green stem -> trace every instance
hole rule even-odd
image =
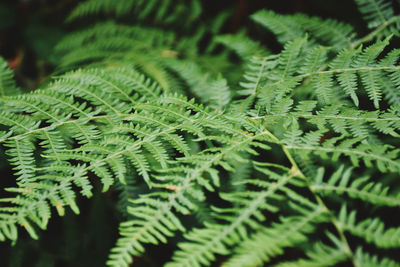
[[[396,17],[392,17],[390,20],[386,21],[373,31],[365,36],[363,38],[359,39],[351,44],[351,48],[355,48],[362,44],[370,41],[374,39],[378,34],[384,30],[389,26],[400,20],[400,16],[395,16]]]
[[[306,182],[307,186],[314,196],[318,204],[320,204],[323,208],[329,215],[331,219],[331,221],[339,235],[340,239],[346,248],[349,257],[352,261],[353,267],[360,267],[356,261],[354,254],[351,249],[346,237],[345,236],[344,232],[341,227],[340,224],[333,213],[329,209],[320,196],[316,193],[311,184],[310,180],[306,177],[297,164],[289,150],[284,144],[282,144],[280,140],[268,130],[264,130],[264,133],[269,136],[272,140],[281,146],[284,153],[287,158],[292,165],[291,170],[292,174],[297,176],[301,178]]]

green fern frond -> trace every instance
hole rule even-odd
[[[339,246],[334,247],[326,245],[322,243],[316,243],[312,248],[306,251],[307,259],[301,259],[294,261],[283,262],[273,266],[278,267],[306,267],[334,266],[343,262],[348,258],[348,253],[343,247]]]
[[[400,163],[397,156],[400,151],[397,149],[391,149],[387,146],[376,146],[364,144],[356,144],[360,140],[354,139],[350,139],[342,142],[335,140],[326,141],[322,146],[304,145],[298,145],[290,144],[286,146],[289,149],[312,151],[322,157],[327,157],[327,155],[332,153],[332,160],[335,161],[342,155],[348,156],[354,166],[358,166],[361,159],[367,167],[376,166],[381,172],[385,172],[389,171],[394,172],[399,172],[400,168]]]
[[[9,67],[7,62],[1,57],[0,58],[0,96],[5,97],[3,96],[15,95],[20,93],[20,90],[18,89],[14,80],[14,76],[12,71]]]
[[[214,179],[212,184],[202,177],[203,172],[215,176],[216,172],[213,165],[219,165],[229,170],[229,165],[222,159],[226,157],[232,157],[236,158],[235,152],[240,151],[252,144],[252,141],[264,137],[264,132],[257,135],[246,135],[242,136],[243,140],[239,142],[231,142],[231,145],[218,150],[213,153],[205,151],[203,156],[191,156],[178,160],[179,164],[185,163],[192,164],[198,162],[193,168],[185,168],[171,169],[179,172],[175,174],[166,176],[161,173],[160,177],[154,179],[160,180],[161,184],[155,182],[154,186],[169,189],[169,191],[154,193],[133,201],[136,205],[130,208],[130,214],[138,219],[122,223],[121,226],[124,230],[120,232],[122,236],[117,242],[116,247],[112,249],[109,258],[108,265],[127,266],[132,260],[129,255],[139,255],[143,250],[143,243],[150,243],[157,244],[160,242],[166,242],[168,236],[172,235],[174,231],[183,227],[180,221],[172,211],[172,209],[176,209],[180,213],[186,214],[197,208],[189,198],[194,198],[200,201],[204,201],[204,195],[198,186],[200,185],[210,191],[214,191],[213,186],[218,186],[220,182]],[[147,203],[147,208],[143,208],[143,203]]]
[[[274,60],[277,56],[270,56],[261,58],[255,57],[251,59],[247,68],[248,70],[244,76],[245,82],[241,82],[240,84],[243,89],[237,93],[243,95],[251,95],[256,93],[263,86],[265,78],[268,72],[272,70],[278,64]]]
[[[355,0],[359,8],[360,12],[364,15],[364,19],[368,22],[368,28],[375,28],[383,24],[387,24],[394,16],[394,13],[391,2],[386,0]]]
[[[149,198],[143,197],[134,201],[133,203],[136,207],[128,207],[128,213],[136,219],[121,223],[120,228],[120,233],[122,237],[118,239],[116,247],[112,249],[107,262],[107,265],[114,266],[128,266],[132,259],[132,255],[140,255],[144,250],[142,243],[148,243],[157,244],[161,242],[166,242],[166,237],[172,236],[174,231],[178,229],[184,231],[183,227],[179,220],[170,209],[171,209],[174,204],[169,202],[162,202]]]
[[[372,243],[379,248],[396,248],[400,247],[399,237],[400,233],[400,228],[393,228],[385,229],[384,223],[377,218],[371,219],[369,218],[357,223],[356,217],[357,213],[356,210],[349,212],[346,206],[342,206],[339,216],[339,222],[344,230],[354,235],[364,239],[369,243]]]
[[[334,51],[339,51],[343,49],[354,47],[355,35],[353,27],[351,25],[331,19],[325,19],[323,20],[317,17],[309,17],[303,14],[289,15],[281,15],[269,10],[261,10],[252,15],[251,18],[256,22],[271,31],[276,35],[279,42],[283,44],[302,37],[308,33],[312,44],[318,43],[319,44],[333,47]]]
[[[35,182],[30,182],[23,186],[16,188],[9,188],[8,191],[20,193],[17,197],[0,199],[2,203],[8,203],[9,206],[2,206],[0,210],[1,225],[3,226],[1,236],[5,236],[13,240],[17,237],[17,233],[9,234],[9,229],[16,229],[17,225],[23,226],[32,238],[37,239],[38,237],[34,228],[33,224],[39,225],[41,229],[46,229],[47,223],[50,216],[50,205],[55,207],[60,215],[64,215],[64,206],[68,206],[76,213],[80,213],[75,201],[75,193],[71,187],[72,183],[81,189],[81,194],[89,197],[92,195],[91,191],[92,187],[88,181],[87,174],[85,170],[85,166],[80,165],[72,166],[64,165],[62,166],[54,166],[50,168],[58,171],[58,174],[50,174],[40,175],[35,177]],[[67,180],[63,177],[69,177]]]
[[[86,180],[88,171],[92,172],[102,180],[104,192],[114,183],[114,176],[124,183],[128,160],[150,186],[149,166],[148,159],[142,154],[145,148],[155,160],[165,165],[169,159],[164,148],[166,142],[180,153],[187,154],[190,150],[183,138],[174,132],[180,130],[187,131],[191,134],[199,134],[202,138],[201,121],[208,122],[199,114],[191,119],[187,111],[180,108],[172,108],[172,104],[152,105],[148,104],[139,106],[138,102],[143,101],[145,96],[151,92],[150,98],[158,94],[157,89],[139,75],[125,69],[110,70],[106,73],[88,69],[68,73],[47,88],[28,95],[9,99],[3,103],[2,108],[31,114],[32,123],[23,125],[7,124],[13,127],[17,127],[19,134],[8,137],[7,145],[11,147],[7,152],[11,158],[10,162],[15,163],[17,172],[20,176],[21,185],[26,184],[29,189],[36,183],[43,191],[41,179],[50,179],[38,173],[57,173],[62,177],[66,175],[70,178],[65,179],[58,189],[54,188],[50,192],[35,196],[33,191],[28,190],[27,201],[17,202],[19,212],[18,219],[7,218],[9,224],[25,224],[31,235],[36,236],[25,216],[34,222],[40,222],[42,228],[46,227],[48,215],[41,213],[30,215],[25,213],[50,204],[57,206],[73,205],[71,193],[66,194],[69,198],[63,202],[61,195],[67,192],[72,182],[82,189],[81,194],[91,196],[91,187]],[[39,145],[43,150],[42,158],[52,164],[37,168],[33,156],[33,140],[40,140]],[[77,148],[71,150],[69,142],[57,129],[61,129],[81,145]],[[66,96],[58,102],[60,109],[46,101],[62,92]],[[73,172],[74,166],[69,163],[70,160],[77,160],[87,164]],[[128,134],[135,134],[138,144],[132,144],[129,139],[123,138]],[[10,122],[17,118],[19,122],[25,122],[12,114],[2,113]],[[115,77],[125,77],[132,82],[125,84],[119,84]],[[192,107],[208,115],[201,107],[188,103],[187,108]],[[87,101],[79,104],[73,101],[76,96]],[[132,93],[138,94],[143,93],[142,101],[137,97],[131,97]],[[45,125],[38,126],[34,121],[46,121]],[[163,118],[156,113],[165,114],[170,114],[170,118]],[[100,109],[94,113],[88,106],[94,106]],[[99,130],[104,134],[104,139],[98,140]],[[40,198],[35,209],[27,204],[35,203]],[[154,131],[154,126],[167,128]],[[93,121],[99,122],[98,126],[90,125]],[[131,112],[133,108],[137,109],[135,113]],[[131,128],[133,122],[138,125]],[[128,108],[128,104],[136,105]],[[121,103],[116,104],[119,98]],[[52,199],[61,199],[53,202]],[[171,120],[176,120],[171,125]],[[121,137],[116,137],[117,132]],[[19,108],[23,102],[23,108]]]
[[[24,184],[29,183],[30,179],[35,177],[35,172],[34,146],[34,145],[28,138],[18,139],[9,140],[5,145],[10,148],[7,150],[7,154],[10,158],[10,163],[16,167],[12,168],[17,172],[15,174],[19,176],[18,179],[19,183]]]
[[[256,22],[272,31],[277,37],[280,43],[284,44],[285,43],[303,37],[305,33],[302,29],[300,25],[294,20],[287,16],[281,15],[269,10],[261,10],[252,15],[251,18]]]
[[[379,257],[375,255],[371,255],[367,253],[362,251],[362,249],[358,249],[356,255],[356,262],[359,266],[374,267],[395,267],[400,266],[400,263],[391,259],[385,257],[380,259]]]
[[[226,34],[231,9],[202,23],[200,1],[87,0],[78,4],[68,19],[73,20],[97,14],[114,17],[67,36],[55,48],[60,57],[53,79],[30,93],[13,95],[16,87],[6,62],[0,59],[0,123],[0,143],[16,179],[0,202],[0,241],[19,240],[20,227],[36,240],[54,215],[65,216],[70,208],[76,215],[80,212],[78,196],[90,198],[100,188],[113,202],[115,193],[119,194],[116,206],[121,214],[119,237],[108,255],[107,266],[128,266],[139,257],[153,256],[152,246],[165,244],[174,249],[168,263],[157,259],[156,264],[170,266],[208,266],[221,263],[225,266],[256,266],[268,264],[276,266],[398,266],[393,253],[399,248],[400,229],[396,222],[380,215],[400,206],[399,190],[396,179],[400,171],[399,150],[400,124],[400,49],[394,49],[399,22],[388,0],[356,0],[359,8],[373,30],[360,39],[352,26],[342,22],[303,15],[280,15],[272,11],[262,10],[251,16],[255,22],[271,31],[282,45],[282,50],[275,53],[263,46],[266,38],[255,41],[249,37],[254,31],[241,29],[237,34]]]
[[[228,267],[241,266],[257,266],[264,263],[269,262],[271,258],[284,253],[283,249],[286,247],[291,247],[301,243],[307,240],[306,235],[314,230],[313,222],[322,220],[320,218],[324,211],[317,206],[314,210],[310,210],[310,212],[301,216],[286,217],[282,219],[282,222],[278,224],[274,224],[270,227],[261,229],[240,244],[235,250],[234,256],[223,265]]]
[[[225,34],[227,35],[220,35],[215,38],[215,41],[225,46],[236,53],[239,57],[245,60],[254,56],[260,57],[264,57],[270,54],[266,49],[261,46],[258,42],[254,41],[242,34],[234,34],[236,35],[229,34],[231,35]]]
[[[169,0],[165,1],[153,0],[149,2],[140,0],[125,0],[119,1],[117,5],[113,2],[108,0],[95,1],[91,0],[80,3],[71,13],[67,19],[69,21],[79,18],[100,13],[112,12],[118,16],[122,16],[131,12],[137,15],[139,20],[143,20],[153,15],[157,21],[161,21],[170,22],[176,20],[177,17],[184,15],[191,21],[196,20],[201,13],[202,7],[198,0],[191,0],[189,4],[180,3],[175,7],[173,2]]]
[[[332,47],[335,51],[339,51],[347,48],[352,47],[356,37],[352,26],[348,24],[336,20],[330,19],[325,19],[323,20],[317,17],[309,17],[305,15],[300,14],[293,16],[294,20],[301,25],[305,32],[308,32],[311,38],[316,39],[320,44]]]
[[[254,120],[267,120],[271,123],[275,123],[285,118],[305,119],[310,124],[322,131],[328,129],[333,132],[345,136],[355,136],[359,138],[364,139],[374,132],[377,131],[382,134],[397,137],[399,129],[398,126],[399,120],[398,113],[395,108],[390,109],[383,113],[376,111],[362,111],[340,105],[330,105],[325,107],[320,110],[314,110],[318,102],[308,100],[299,102],[297,106],[291,112],[287,112],[283,114],[273,114],[265,116],[255,116],[251,118]]]
[[[191,242],[182,243],[178,245],[180,249],[173,255],[173,262],[167,264],[167,266],[201,266],[201,264],[207,264],[215,259],[214,254],[226,255],[230,253],[228,247],[236,244],[242,239],[246,239],[248,235],[246,227],[254,229],[258,227],[256,221],[250,220],[252,216],[261,221],[266,220],[259,210],[266,209],[272,212],[277,208],[266,202],[267,198],[280,198],[275,194],[282,187],[293,177],[291,175],[283,178],[275,184],[271,184],[266,191],[256,193],[252,192],[240,192],[221,196],[226,200],[233,202],[240,203],[240,210],[236,209],[218,209],[218,218],[228,221],[223,225],[219,224],[211,225],[205,224],[205,228],[201,229],[194,229],[184,237]]]
[[[375,205],[379,205],[396,206],[400,205],[400,197],[389,193],[389,186],[384,187],[381,183],[377,183],[371,182],[371,178],[367,176],[365,177],[351,178],[352,174],[351,169],[345,170],[342,165],[325,183],[323,180],[323,171],[316,177],[312,187],[314,191],[326,195],[334,194],[340,195],[345,193],[350,197],[355,198],[359,198],[366,202],[369,202]]]
[[[316,92],[323,104],[326,100],[328,104],[332,103],[330,99],[335,91],[335,87],[339,86],[343,89],[345,93],[351,97],[355,105],[360,104],[356,92],[360,86],[357,79],[358,75],[361,80],[361,84],[365,89],[369,97],[377,110],[382,97],[382,87],[380,81],[384,80],[388,81],[387,75],[391,75],[393,82],[390,86],[397,87],[395,78],[399,65],[393,65],[393,61],[385,60],[378,62],[376,59],[388,44],[389,39],[384,40],[366,48],[362,51],[358,50],[343,50],[337,57],[333,59],[330,65],[322,64],[327,59],[321,54],[324,48],[305,49],[307,52],[300,55],[301,47],[306,44],[305,39],[300,39],[288,43],[278,59],[272,58],[265,59],[265,65],[274,66],[275,69],[268,70],[261,74],[255,67],[245,77],[258,77],[258,80],[264,80],[264,85],[259,92],[260,104],[266,105],[266,110],[270,112],[270,108],[273,102],[278,102],[285,96],[301,85],[301,81],[309,83],[316,89]],[[255,90],[244,91],[249,94]]]
[[[227,83],[226,79],[219,74],[214,78],[212,74],[205,71],[198,65],[192,62],[176,61],[174,60],[169,62],[169,67],[177,73],[189,86],[189,88],[197,88],[193,92],[203,103],[207,104],[211,107],[217,109],[221,111],[225,109],[227,105],[231,102],[231,92]]]

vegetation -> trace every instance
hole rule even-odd
[[[400,226],[397,219],[400,203],[399,175],[400,171],[400,73],[398,40],[400,21],[395,4],[387,0],[354,0],[368,30],[365,36],[345,22],[301,14],[281,14],[264,8],[252,14],[248,31],[244,26],[234,33],[227,33],[226,28],[234,12],[228,8],[214,16],[202,11],[202,1],[164,0],[86,0],[78,4],[67,18],[67,22],[80,27],[77,31],[65,35],[49,57],[56,67],[36,90],[19,89],[5,60],[0,60],[0,142],[4,151],[4,157],[12,168],[15,183],[4,188],[0,202],[0,240],[16,245],[9,259],[10,266],[23,266],[25,257],[40,243],[23,238],[26,232],[31,238],[41,240],[52,220],[63,215],[64,233],[52,233],[63,238],[63,252],[36,254],[35,266],[100,266],[95,255],[74,264],[68,260],[79,260],[93,248],[82,246],[84,229],[92,230],[99,244],[111,236],[115,245],[109,247],[104,264],[111,266],[252,266],[399,266]],[[85,228],[70,216],[71,211],[76,214],[91,214]],[[109,209],[120,222],[118,231],[109,217]],[[94,199],[94,205],[87,209],[81,196]]]

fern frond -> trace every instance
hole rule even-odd
[[[359,166],[359,161],[362,160],[367,167],[375,166],[382,172],[390,171],[393,172],[399,172],[400,164],[397,156],[400,151],[397,149],[391,149],[387,146],[375,146],[364,144],[354,145],[359,141],[356,139],[351,139],[341,142],[336,142],[336,140],[332,140],[323,144],[322,146],[306,146],[290,144],[286,146],[288,149],[303,150],[311,151],[323,157],[326,157],[326,155],[332,153],[332,159],[335,161],[342,155],[348,156],[354,166]]]
[[[320,220],[324,210],[317,207],[316,208],[301,216],[286,217],[282,218],[282,222],[273,225],[267,228],[266,227],[262,228],[239,245],[235,250],[234,256],[223,265],[229,267],[242,266],[258,266],[270,261],[272,257],[282,254],[284,248],[294,246],[307,240],[306,234],[307,234],[313,231],[313,223]]]
[[[356,257],[356,262],[359,266],[374,267],[396,267],[400,266],[400,263],[391,259],[385,257],[380,259],[379,258],[379,257],[375,255],[371,255],[365,252],[363,252],[361,248],[357,250]]]
[[[355,0],[359,8],[360,12],[364,15],[364,19],[368,22],[368,28],[375,28],[383,24],[387,24],[394,16],[394,13],[391,2],[386,0]]]
[[[167,70],[167,64],[166,60],[171,57],[175,57],[179,53],[171,49],[172,42],[174,41],[174,34],[166,34],[162,31],[152,28],[134,27],[130,26],[116,25],[112,22],[97,24],[95,27],[77,33],[73,36],[66,37],[57,48],[62,54],[59,71],[70,70],[72,66],[79,66],[89,65],[95,67],[99,67],[99,60],[102,62],[100,66],[114,65],[118,65],[129,68],[133,66],[157,81],[164,90],[169,90],[178,86]]]
[[[398,133],[399,129],[398,124],[400,120],[398,113],[394,107],[385,112],[371,111],[362,111],[340,105],[332,105],[326,106],[320,110],[314,110],[318,102],[309,100],[299,102],[293,111],[280,114],[273,114],[265,116],[255,116],[251,118],[254,120],[268,120],[271,124],[277,122],[284,118],[293,117],[296,119],[304,119],[311,125],[322,131],[327,129],[343,136],[355,136],[362,139],[366,138],[375,131],[377,131],[382,134],[398,137]]]
[[[257,57],[253,57],[250,61],[247,68],[248,70],[244,76],[245,82],[241,82],[240,84],[243,89],[238,92],[238,94],[243,95],[250,95],[255,94],[263,86],[265,78],[264,78],[270,70],[271,71],[277,64],[277,62],[273,60],[276,59],[276,56],[269,56],[261,58]]]
[[[7,152],[15,166],[21,184],[31,188],[36,184],[43,194],[35,195],[37,191],[27,190],[26,201],[17,201],[15,210],[17,218],[6,216],[7,224],[25,224],[31,235],[35,236],[28,219],[46,228],[48,213],[34,213],[37,209],[46,210],[49,205],[54,205],[61,212],[63,205],[72,206],[76,212],[73,195],[68,190],[72,183],[81,188],[82,195],[91,196],[91,186],[87,180],[88,171],[94,173],[102,182],[104,192],[114,183],[114,176],[124,183],[128,166],[135,168],[140,176],[151,186],[149,160],[153,159],[165,167],[170,159],[165,150],[173,147],[178,153],[189,154],[190,149],[181,135],[176,132],[181,131],[204,138],[202,130],[209,122],[204,116],[211,116],[202,107],[178,97],[168,99],[171,104],[165,103],[157,105],[145,104],[139,105],[146,97],[153,98],[160,90],[141,75],[126,69],[110,69],[107,73],[91,69],[84,69],[66,74],[46,88],[28,95],[15,97],[1,103],[3,109],[13,111],[16,115],[3,112],[3,120],[11,127],[16,129],[16,134],[7,137],[6,145],[10,147]],[[38,163],[33,156],[33,142],[37,141],[42,152],[41,157],[47,163],[40,167],[34,166]],[[53,190],[46,193],[51,184],[46,185],[42,180],[51,179],[58,181],[58,177],[69,177],[63,180],[59,188],[55,183]],[[31,122],[27,123],[19,113],[29,113]],[[49,100],[63,93],[64,97],[58,99],[54,106]],[[86,163],[81,167],[71,165],[71,160]],[[74,139],[79,147],[72,149],[70,144]],[[132,134],[136,137],[134,142],[126,138]],[[129,83],[123,84],[119,80],[123,76]],[[47,172],[53,173],[49,177],[40,174]],[[92,106],[96,106],[98,110],[94,112]],[[81,99],[80,103],[76,102],[75,98]],[[42,120],[47,123],[37,125]],[[178,107],[185,103],[185,108]],[[102,135],[101,141],[99,137],[100,130]],[[132,107],[136,109],[135,113],[132,112]],[[33,211],[32,215],[26,211]]]
[[[252,15],[251,17],[254,21],[268,29],[276,35],[279,42],[283,44],[302,37],[308,33],[312,44],[318,44],[330,46],[336,51],[353,47],[355,36],[354,30],[351,25],[331,19],[325,19],[323,20],[317,17],[310,17],[302,14],[290,15],[281,15],[269,10],[261,10]]]
[[[210,191],[213,191],[213,186],[218,186],[220,182],[217,173],[214,167],[219,165],[228,170],[232,170],[223,158],[237,158],[236,152],[243,150],[252,144],[253,140],[261,138],[265,138],[265,133],[260,133],[255,135],[242,135],[243,140],[232,142],[227,146],[214,152],[208,151],[202,151],[203,155],[186,157],[178,160],[178,164],[193,164],[197,162],[192,168],[183,167],[173,168],[166,173],[173,171],[178,173],[170,175],[160,175],[159,179],[163,184],[154,183],[154,186],[170,189],[170,192],[162,192],[151,194],[146,196],[142,196],[142,200],[138,200],[140,205],[134,206],[130,209],[130,213],[139,219],[126,222],[126,230],[121,232],[122,237],[117,242],[116,247],[112,249],[108,265],[128,266],[132,259],[127,255],[139,255],[143,250],[143,243],[153,243],[166,242],[166,237],[171,236],[176,229],[181,229],[181,222],[171,210],[175,209],[180,213],[186,214],[197,208],[189,198],[194,198],[200,201],[204,201],[204,195],[199,186],[203,187]],[[213,176],[212,184],[202,176],[207,173]],[[142,202],[147,203],[154,208],[143,210]],[[152,216],[146,216],[148,212]]]
[[[301,78],[292,76],[298,69],[300,67],[300,63],[303,59],[300,55],[303,47],[306,43],[306,38],[301,38],[289,42],[285,45],[284,49],[274,64],[275,64],[277,71],[271,71],[271,73],[266,73],[268,79],[265,83],[261,91],[259,92],[260,104],[265,105],[267,110],[270,111],[273,103],[277,102],[280,103],[283,98],[296,87],[301,80]]]
[[[334,193],[340,195],[346,193],[349,197],[362,199],[363,201],[371,203],[375,205],[398,206],[400,205],[400,200],[399,196],[396,196],[389,193],[389,186],[384,186],[380,183],[374,183],[370,177],[366,176],[365,177],[351,178],[352,174],[352,168],[344,169],[343,164],[325,183],[323,180],[323,172],[319,172],[319,175],[315,178],[315,182],[311,185],[312,189],[319,193],[329,195]]]
[[[261,10],[252,15],[251,17],[254,21],[267,28],[274,33],[277,37],[280,43],[284,44],[285,43],[302,37],[306,34],[301,28],[301,26],[294,20],[287,16],[281,15],[269,10]]]
[[[8,63],[1,57],[0,58],[0,96],[5,97],[3,96],[15,95],[20,93],[20,91],[17,87],[13,77],[14,77],[12,70],[8,67]]]
[[[258,93],[260,104],[265,105],[270,114],[270,108],[273,102],[279,102],[287,95],[304,83],[311,84],[316,90],[322,102],[327,101],[328,105],[332,103],[330,98],[336,91],[337,86],[341,87],[347,95],[351,97],[355,105],[358,106],[359,102],[356,90],[363,86],[377,110],[382,98],[382,80],[390,81],[392,87],[397,86],[397,81],[398,65],[393,65],[394,61],[390,60],[383,60],[379,62],[377,58],[388,44],[389,39],[377,43],[368,47],[361,51],[352,49],[344,50],[337,55],[328,66],[321,63],[326,60],[322,52],[325,48],[315,48],[307,49],[305,39],[298,39],[287,44],[285,48],[276,61],[272,61],[269,65],[273,65],[275,69],[270,71],[266,70],[258,80],[264,80],[264,85]],[[257,76],[257,72],[252,70],[251,75],[246,74],[246,77]],[[300,53],[303,46],[307,53]],[[358,75],[361,79],[361,87],[358,83]],[[391,75],[391,80],[386,77]],[[386,55],[390,59],[392,55]],[[244,91],[250,94],[250,91]]]
[[[61,58],[52,79],[33,92],[12,95],[16,87],[6,62],[0,58],[0,144],[16,178],[15,184],[5,189],[7,195],[0,199],[0,241],[18,239],[20,227],[36,240],[54,215],[64,216],[70,209],[78,215],[77,195],[90,198],[98,187],[103,191],[116,190],[119,195],[117,207],[122,214],[118,239],[108,255],[107,265],[127,267],[138,257],[146,257],[150,246],[165,244],[175,248],[169,263],[157,260],[155,264],[170,266],[207,266],[224,262],[224,266],[255,266],[269,264],[279,266],[399,266],[390,258],[400,246],[400,230],[396,222],[379,215],[400,206],[399,190],[396,179],[400,171],[400,82],[399,49],[393,49],[400,22],[388,0],[356,0],[372,31],[360,39],[351,25],[334,20],[300,15],[283,15],[264,10],[255,13],[251,19],[276,35],[283,48],[274,54],[263,46],[263,41],[253,41],[249,36],[253,31],[240,30],[237,34],[224,34],[231,11],[227,10],[216,17],[201,16],[202,6],[199,0],[120,0],[87,0],[78,4],[68,21],[99,14],[110,15],[110,19],[65,37],[55,49]],[[371,254],[371,246],[378,249]]]
[[[230,253],[228,247],[238,243],[242,239],[246,239],[248,235],[246,228],[258,228],[257,223],[249,219],[254,216],[257,220],[261,221],[266,220],[259,210],[266,209],[272,212],[276,209],[274,206],[266,202],[267,198],[279,198],[277,193],[293,176],[282,177],[276,184],[271,184],[266,191],[258,192],[239,192],[225,195],[221,195],[222,198],[240,205],[240,210],[239,207],[231,209],[216,209],[219,218],[228,221],[225,225],[219,224],[211,225],[205,224],[205,228],[201,229],[195,229],[188,233],[185,237],[189,242],[185,242],[178,245],[180,249],[173,257],[173,262],[167,264],[167,266],[201,266],[201,264],[208,264],[215,259],[215,254],[225,255]]]
[[[336,51],[352,47],[355,37],[354,28],[350,25],[336,20],[330,19],[321,19],[317,17],[309,17],[300,13],[299,15],[292,16],[294,20],[301,25],[305,32],[308,32],[311,38],[316,39],[320,44],[330,46]]]
[[[270,53],[266,49],[261,46],[258,42],[254,41],[242,34],[234,34],[236,35],[229,34],[231,35],[225,34],[227,35],[220,35],[215,38],[215,42],[219,43],[225,46],[236,53],[239,57],[245,60],[252,57],[252,56],[263,57],[267,56]]]
[[[379,109],[379,102],[381,99],[381,89],[379,86],[379,76],[383,76],[378,72],[374,72],[370,70],[361,70],[359,73],[362,82],[367,91],[369,98],[373,101],[375,108]],[[388,38],[381,42],[377,43],[366,48],[354,61],[353,66],[357,67],[370,65],[375,61],[377,57],[389,43],[389,39]]]
[[[343,247],[339,246],[334,247],[326,245],[322,243],[316,243],[312,248],[306,251],[307,259],[301,259],[294,261],[283,262],[277,264],[273,266],[278,267],[309,267],[334,266],[341,263],[347,259],[348,259],[348,253]]]
[[[221,111],[225,109],[228,104],[231,100],[231,92],[227,83],[227,81],[220,73],[214,78],[212,74],[205,71],[198,65],[192,62],[178,61],[170,61],[169,67],[175,71],[179,76],[183,78],[185,82],[189,85],[189,88],[193,88],[192,93],[199,97],[202,103],[209,104],[209,106],[217,109]]]
[[[162,202],[149,198],[143,197],[134,201],[135,207],[128,207],[128,213],[136,219],[121,223],[120,228],[120,233],[122,237],[118,239],[116,246],[111,251],[107,265],[112,266],[128,266],[132,259],[132,255],[140,255],[144,250],[142,243],[148,243],[157,244],[161,242],[166,242],[166,237],[172,236],[174,231],[178,229],[184,232],[184,228],[179,220],[170,209],[174,204],[176,198],[171,198],[170,202]]]
[[[193,21],[197,19],[201,13],[202,7],[198,0],[191,0],[189,4],[179,3],[175,7],[173,2],[169,0],[164,1],[154,0],[149,1],[125,0],[120,1],[116,4],[108,0],[102,0],[98,1],[90,0],[81,3],[73,10],[67,19],[67,21],[71,21],[81,17],[83,17],[100,13],[112,12],[118,16],[122,16],[131,12],[137,15],[139,20],[143,20],[152,15],[157,21],[174,22],[178,16],[185,15],[189,21]]]
[[[50,217],[50,205],[55,207],[60,215],[64,215],[64,206],[69,206],[76,213],[80,213],[75,201],[75,193],[71,187],[72,182],[81,189],[81,195],[91,196],[91,191],[92,187],[88,181],[87,173],[84,166],[80,165],[73,166],[63,165],[50,167],[52,170],[56,170],[59,173],[40,175],[35,177],[35,182],[30,182],[21,187],[6,189],[11,192],[19,193],[18,197],[0,199],[0,202],[9,204],[0,208],[0,215],[2,227],[0,236],[6,236],[13,240],[17,237],[17,233],[9,234],[9,229],[16,229],[17,225],[23,226],[32,238],[37,239],[38,237],[34,228],[33,224],[37,225],[42,229],[46,229],[48,220]],[[63,177],[69,177],[67,180]]]
[[[10,157],[9,162],[16,167],[12,168],[17,172],[15,174],[19,176],[18,179],[19,183],[24,184],[29,183],[31,179],[35,178],[35,167],[34,148],[34,144],[27,138],[22,139],[16,139],[10,140],[5,144],[9,148],[6,153]]]
[[[379,248],[396,248],[400,247],[399,237],[400,235],[400,228],[393,228],[385,229],[384,223],[378,218],[371,219],[369,218],[359,222],[356,220],[357,211],[353,210],[350,213],[344,204],[341,209],[339,214],[338,219],[341,225],[342,229],[358,237],[365,239],[367,243],[372,243]]]
[[[55,52],[61,53],[70,52],[79,48],[82,48],[82,46],[95,43],[96,39],[100,39],[104,42],[106,38],[117,37],[130,37],[135,39],[140,42],[143,46],[170,47],[175,40],[176,36],[173,32],[166,31],[162,31],[156,28],[133,26],[118,24],[113,21],[107,21],[105,22],[100,22],[87,29],[81,30],[66,36],[59,42],[55,48]],[[113,42],[105,42],[108,46],[112,46]]]

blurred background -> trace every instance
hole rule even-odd
[[[18,82],[24,89],[33,90],[47,77],[57,63],[57,57],[51,50],[57,42],[67,33],[74,29],[78,29],[83,26],[79,23],[68,24],[64,23],[66,17],[76,4],[80,2],[76,0],[0,0],[0,55],[7,59],[11,68],[13,68]],[[231,10],[232,14],[223,31],[231,33],[235,32],[244,26],[251,26],[248,16],[257,10],[265,8],[286,14],[299,12],[317,16],[334,18],[354,24],[362,33],[364,24],[360,20],[360,16],[354,14],[358,12],[353,1],[345,0],[283,0],[279,1],[267,0],[221,0],[217,1],[203,0],[204,4],[203,18],[211,17],[227,9]],[[79,21],[87,25],[88,21]]]

